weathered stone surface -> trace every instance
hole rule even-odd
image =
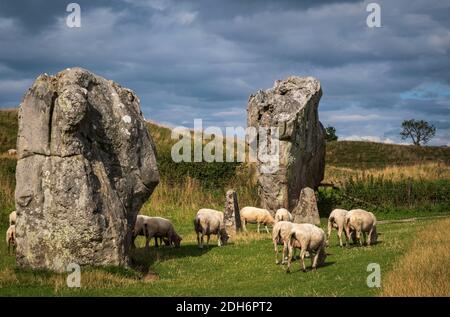
[[[235,234],[239,230],[241,229],[240,212],[236,192],[233,190],[228,190],[226,194],[226,200],[224,214],[224,220],[227,233],[231,234]]]
[[[308,187],[302,189],[300,195],[297,206],[293,209],[292,214],[294,219],[293,220],[294,223],[310,223],[316,225],[320,225],[320,219],[317,205],[317,201],[315,195],[314,190]]]
[[[128,261],[128,251],[131,241],[131,233],[138,211],[151,194],[159,181],[159,174],[156,164],[154,144],[146,128],[137,96],[130,90],[80,68],[66,69],[54,76],[40,75],[25,95],[19,111],[18,158],[16,173],[17,240],[17,262],[20,266],[64,271],[67,265],[72,262],[82,265],[126,265]]]
[[[318,116],[318,107],[322,92],[319,81],[311,77],[289,77],[285,80],[276,81],[274,87],[265,91],[260,91],[254,95],[250,96],[247,109],[248,115],[247,123],[249,127],[278,127],[280,140],[279,149],[279,169],[274,173],[262,173],[260,169],[262,165],[258,158],[258,188],[261,199],[262,207],[274,212],[281,207],[291,210],[296,206],[301,189],[305,187],[317,188],[324,176],[325,154],[324,130]]]

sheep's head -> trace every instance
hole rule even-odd
[[[377,243],[378,237],[379,233],[378,235],[377,230],[375,226],[372,231],[371,240],[371,244]]]
[[[227,244],[227,242],[229,238],[229,236],[225,229],[223,229],[225,228],[221,229],[220,239],[222,244],[223,245]]]
[[[175,233],[172,238],[172,240],[176,248],[179,248],[182,240],[182,237]]]

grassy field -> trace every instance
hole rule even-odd
[[[396,261],[409,250],[414,241],[416,233],[433,223],[431,220],[412,223],[390,224],[378,226],[382,235],[378,244],[370,247],[359,247],[341,248],[337,246],[338,241],[334,233],[331,241],[325,266],[313,271],[302,272],[298,262],[293,262],[293,273],[287,274],[282,266],[275,264],[273,248],[270,235],[253,233],[237,237],[235,242],[221,248],[214,245],[202,250],[197,248],[191,226],[187,224],[178,227],[184,238],[181,249],[162,248],[156,249],[152,246],[149,252],[142,248],[136,250],[134,257],[139,265],[149,267],[159,275],[159,279],[149,282],[141,279],[142,274],[131,270],[107,268],[89,268],[82,271],[80,289],[71,289],[65,286],[66,275],[61,275],[44,272],[34,272],[15,269],[13,257],[7,256],[5,247],[1,247],[0,268],[0,295],[6,296],[27,295],[43,295],[71,296],[94,295],[105,296],[109,295],[146,296],[337,296],[375,296],[381,291],[376,288],[369,288],[366,283],[366,279],[369,274],[366,270],[369,263],[380,263],[383,284],[385,274],[396,266]],[[140,247],[144,244],[144,240],[139,240]],[[311,264],[307,258],[306,264]]]
[[[298,296],[303,295],[356,296],[393,295],[389,290],[372,289],[366,286],[367,268],[368,263],[379,263],[382,270],[382,285],[396,285],[392,273],[411,259],[429,254],[412,252],[417,248],[417,236],[429,231],[430,226],[437,224],[445,227],[444,219],[379,225],[381,243],[371,247],[340,249],[333,234],[326,265],[315,272],[301,273],[297,262],[292,273],[286,274],[283,268],[274,264],[273,246],[269,235],[252,233],[236,235],[230,245],[220,248],[213,246],[203,250],[197,249],[193,229],[192,220],[197,210],[204,207],[223,209],[226,189],[233,188],[237,191],[240,206],[259,205],[255,181],[254,166],[243,164],[173,163],[170,157],[170,149],[174,141],[170,139],[170,129],[149,123],[149,129],[155,141],[158,154],[158,163],[162,178],[154,193],[141,210],[141,214],[162,216],[172,220],[183,239],[181,249],[160,248],[149,252],[139,248],[133,255],[136,269],[114,268],[84,268],[82,272],[82,289],[70,289],[65,286],[65,276],[42,271],[26,271],[16,268],[14,258],[8,254],[4,242],[0,247],[0,295],[140,295],[173,296],[191,295],[212,296],[254,295],[267,296]],[[374,212],[379,220],[442,215],[450,215],[450,148],[415,147],[364,142],[332,142],[327,145],[327,164],[324,182],[335,184],[337,188],[320,188],[317,194],[319,210],[324,227],[329,212],[334,208],[347,208],[362,207]],[[4,237],[7,226],[7,216],[14,208],[15,167],[16,159],[4,153],[7,149],[14,148],[17,131],[17,111],[0,111],[0,234]],[[448,259],[433,266],[433,272],[429,272],[430,283],[441,277],[442,267],[448,264]],[[157,273],[158,280],[148,281],[144,278],[149,270]],[[432,246],[440,241],[437,235],[429,237],[427,246]],[[420,275],[419,269],[412,265],[411,270]],[[447,230],[442,230],[443,234],[448,238]],[[143,241],[139,238],[138,242],[142,247]]]

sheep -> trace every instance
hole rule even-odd
[[[332,228],[336,228],[340,246],[343,247],[342,236],[343,231],[346,238],[346,242],[349,238],[346,233],[345,228],[345,221],[348,211],[343,209],[334,209],[329,216],[328,221],[328,231],[326,244],[329,245],[329,241],[331,234]]]
[[[287,221],[291,222],[293,221],[293,217],[291,213],[286,209],[284,208],[280,208],[282,209],[278,209],[275,214],[275,220],[276,222],[281,221]]]
[[[269,231],[266,225],[272,225],[275,223],[275,219],[272,216],[268,210],[254,207],[245,207],[240,210],[240,217],[242,226],[245,232],[247,232],[246,225],[248,223],[257,223],[257,230],[260,234],[260,223],[264,224],[267,234]]]
[[[274,226],[272,232],[272,238],[274,246],[275,254],[275,263],[280,265],[280,261],[278,259],[278,246],[279,244],[283,244],[282,260],[281,263],[284,264],[287,256],[288,244],[288,238],[291,230],[294,225],[292,222],[286,221],[278,221]]]
[[[299,248],[301,251],[300,256],[303,272],[306,272],[304,260],[306,254],[308,251],[311,255],[311,265],[314,270],[325,262],[326,254],[325,248],[326,244],[325,237],[325,232],[320,228],[312,224],[305,223],[303,224],[297,224],[293,226],[289,234],[288,239],[289,256],[288,257],[287,272],[289,274],[294,248]],[[314,258],[312,254],[315,253]]]
[[[8,151],[8,155],[14,156],[17,155],[17,150],[15,149],[9,149]]]
[[[224,220],[224,216],[223,212],[211,209],[204,208],[198,211],[194,220],[194,226],[197,237],[198,247],[203,249],[203,238],[205,234],[207,237],[207,246],[209,245],[210,235],[215,233],[218,237],[218,245],[219,247],[226,244],[229,238],[229,236],[226,231]]]
[[[361,209],[355,209],[349,211],[346,216],[345,221],[345,229],[348,238],[350,235],[350,230],[354,230],[356,240],[359,240],[360,245],[362,246],[363,242],[361,238],[361,232],[364,238],[364,242],[370,245],[377,242],[378,235],[376,228],[376,219],[375,215],[371,212],[366,211]],[[368,237],[366,241],[366,233],[368,233]],[[348,240],[347,243],[348,246]]]
[[[8,247],[8,253],[10,253],[11,246],[13,247],[13,251],[15,249],[16,245],[16,232],[15,225],[11,225],[8,229],[6,233],[6,240]]]
[[[146,241],[145,248],[149,248],[150,239],[155,238],[155,247],[158,247],[158,242],[157,238],[163,239],[164,243],[171,246],[180,247],[182,239],[176,232],[172,223],[167,219],[159,217],[151,217],[142,215],[138,215],[133,232],[132,246],[134,246],[134,241],[138,235],[142,235],[146,237]]]
[[[9,223],[10,227],[11,225],[15,225],[16,223],[17,218],[17,214],[16,211],[14,211],[10,213],[9,216]]]

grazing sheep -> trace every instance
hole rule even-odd
[[[200,209],[197,213],[194,222],[194,226],[197,237],[198,247],[203,249],[203,239],[205,234],[207,237],[207,246],[209,245],[210,235],[214,234],[218,236],[218,245],[219,247],[226,244],[228,240],[229,236],[226,231],[225,226],[224,220],[224,216],[223,212],[218,211],[211,209]]]
[[[325,232],[320,228],[312,224],[305,223],[303,224],[297,224],[291,228],[288,240],[289,242],[289,251],[287,271],[289,274],[294,248],[298,248],[301,250],[300,255],[301,262],[303,271],[306,272],[306,269],[304,259],[307,252],[311,254],[311,265],[314,270],[325,262],[326,254],[325,248],[326,244],[325,237]],[[314,253],[314,258],[312,255]]]
[[[246,226],[247,223],[257,223],[257,230],[260,234],[260,224],[264,224],[267,234],[269,231],[266,225],[272,225],[275,223],[275,219],[272,216],[268,210],[254,207],[245,207],[240,210],[241,223],[245,232],[247,231]]]
[[[15,225],[11,225],[8,229],[6,233],[6,241],[8,245],[8,253],[10,253],[11,246],[12,246],[14,251],[16,244],[16,234]]]
[[[14,211],[10,213],[9,216],[9,223],[10,227],[11,225],[15,225],[16,223],[17,218],[17,214],[16,211]]]
[[[275,254],[276,264],[280,264],[280,261],[278,259],[278,245],[283,243],[282,259],[281,263],[284,264],[287,257],[288,245],[288,240],[291,230],[294,225],[292,222],[286,221],[278,221],[274,226],[272,232],[272,238],[274,246]]]
[[[334,209],[329,216],[328,221],[328,231],[326,244],[329,245],[329,241],[331,234],[332,228],[336,228],[337,229],[337,233],[339,240],[340,246],[343,247],[342,236],[343,231],[347,241],[350,238],[346,235],[345,226],[345,221],[348,211],[343,209]]]
[[[149,243],[152,238],[156,239],[155,240],[155,247],[158,247],[158,242],[157,238],[162,239],[166,245],[170,245],[172,246],[179,247],[182,239],[176,232],[172,223],[167,219],[159,217],[153,217],[138,215],[133,232],[133,237],[132,246],[134,246],[134,242],[137,236],[141,235],[146,237],[146,243],[145,247],[149,249]]]
[[[378,235],[376,228],[376,219],[375,215],[371,212],[366,211],[361,209],[355,209],[349,211],[346,216],[345,222],[345,226],[347,237],[350,237],[350,230],[354,230],[356,240],[359,240],[360,245],[362,246],[363,242],[361,238],[361,233],[364,239],[364,243],[370,245],[377,242]],[[366,240],[366,232],[368,236]],[[348,240],[347,243],[348,246]]]
[[[284,208],[282,208],[277,210],[275,216],[275,220],[276,222],[281,221],[287,221],[291,222],[293,221],[293,217],[291,213],[286,209]]]
[[[17,150],[15,149],[9,149],[8,151],[8,155],[15,156],[13,155],[17,155]]]

